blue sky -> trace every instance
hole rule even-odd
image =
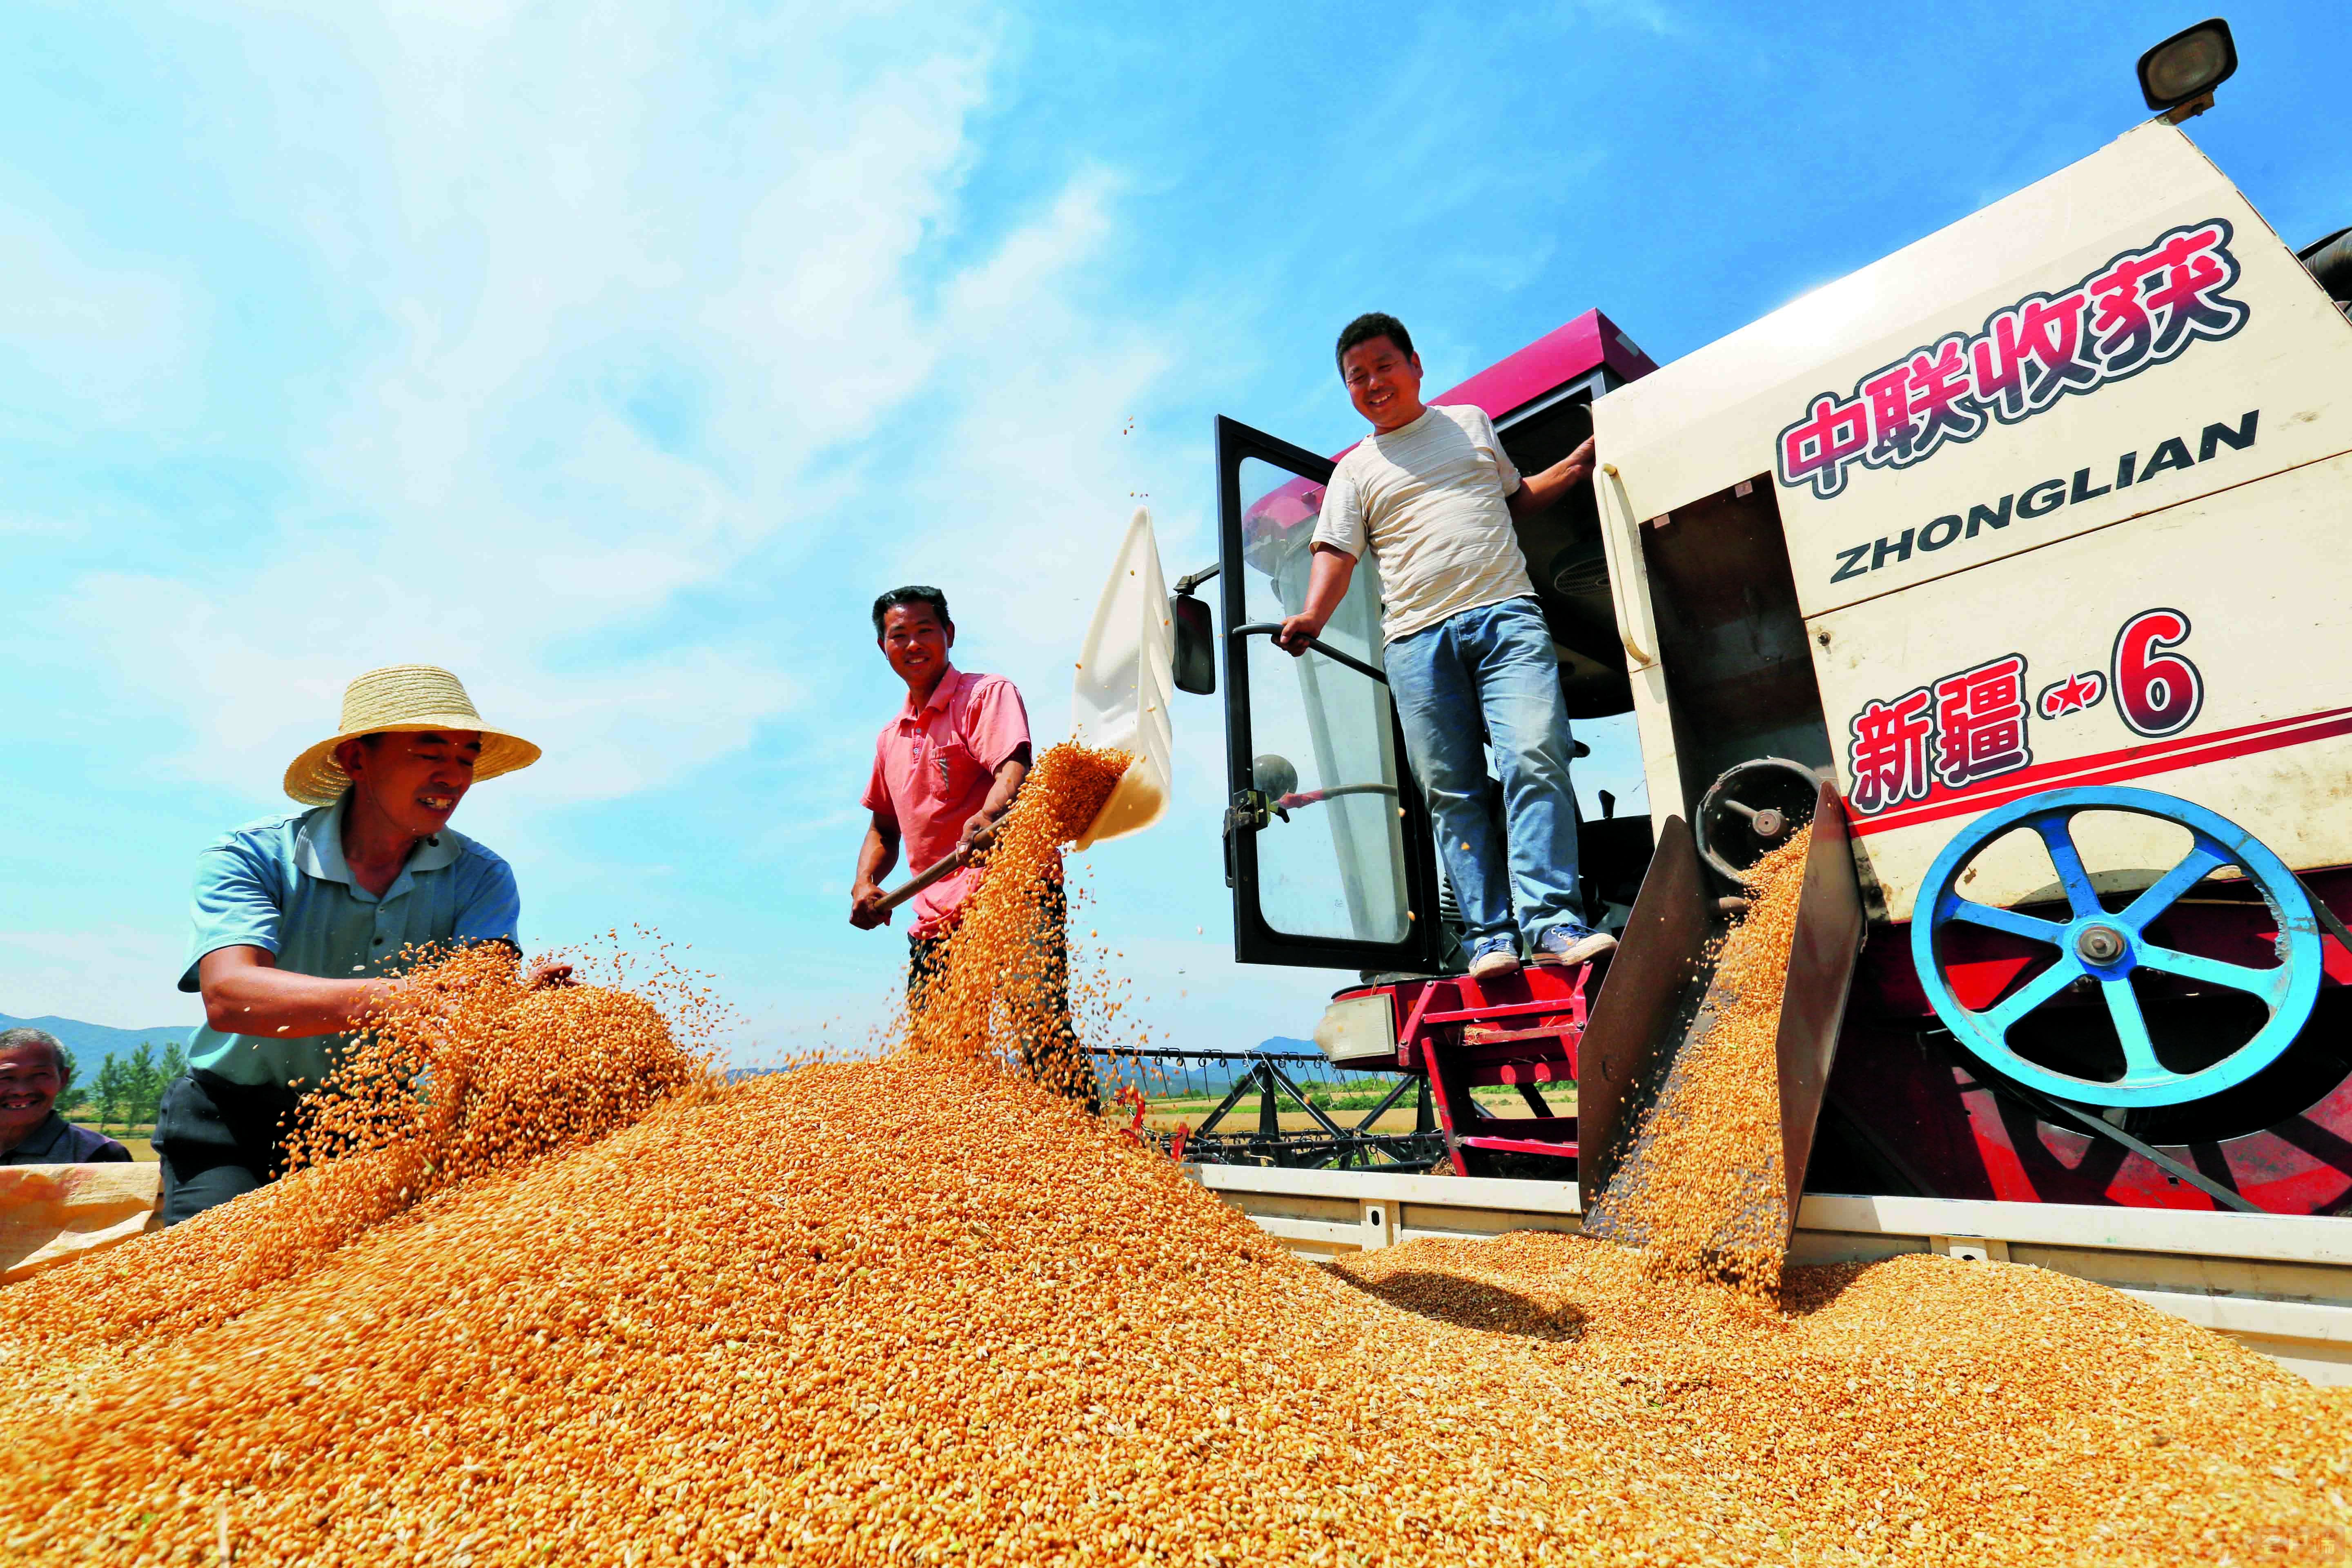
[[[642,924],[684,944],[739,1011],[743,1061],[862,1033],[887,1011],[904,942],[844,921],[872,735],[900,699],[865,621],[872,595],[904,579],[941,584],[957,608],[960,663],[1018,679],[1042,738],[1067,729],[1069,662],[1132,501],[1150,498],[1171,576],[1213,559],[1210,422],[1220,412],[1328,451],[1358,434],[1327,358],[1336,327],[1360,309],[1390,309],[1412,325],[1434,384],[1449,384],[1596,304],[1664,363],[2097,148],[2139,119],[2135,56],[2204,13],[2172,5],[1757,7],[1657,3],[1448,5],[677,6],[444,2],[388,6],[18,5],[0,73],[0,541],[14,624],[0,887],[0,1010],[134,1026],[194,1019],[177,979],[192,856],[222,827],[275,812],[285,762],[331,725],[342,683],[370,665],[423,659],[457,668],[487,714],[543,742],[547,760],[469,797],[458,823],[516,864],[534,947]],[[1164,1038],[1210,1047],[1307,1031],[1336,975],[1235,967],[1215,841],[1223,734],[1213,702],[1185,700],[1177,807],[1157,830],[1088,856],[1091,914]],[[2242,71],[2190,132],[2294,245],[2352,220],[2338,123],[2348,38],[2336,5],[2238,7]],[[1581,784],[1641,799],[1624,729],[1600,725]]]

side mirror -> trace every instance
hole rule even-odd
[[[1196,695],[1213,695],[1217,689],[1213,616],[1208,602],[1181,592],[1169,599],[1170,616],[1173,629],[1173,680],[1179,690]]]
[[[1272,797],[1279,798],[1296,793],[1298,786],[1298,777],[1295,766],[1278,753],[1263,753],[1254,758],[1252,784],[1256,790]]]

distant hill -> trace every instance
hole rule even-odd
[[[192,1025],[185,1023],[139,1029],[123,1029],[52,1016],[26,1018],[0,1014],[0,1029],[25,1026],[39,1027],[56,1036],[73,1053],[79,1065],[78,1072],[86,1076],[110,1052],[128,1057],[142,1042],[152,1043],[159,1055],[169,1043],[184,1043]]]

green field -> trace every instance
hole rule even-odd
[[[126,1129],[120,1123],[110,1123],[101,1129],[95,1119],[77,1115],[67,1119],[75,1125],[89,1128],[124,1144],[136,1163],[156,1163],[158,1158],[150,1142],[153,1129],[151,1125],[136,1125]]]

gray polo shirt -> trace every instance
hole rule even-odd
[[[281,970],[330,978],[356,978],[403,973],[422,948],[485,941],[517,942],[519,900],[513,873],[501,857],[447,828],[415,846],[399,876],[380,899],[356,884],[340,845],[348,791],[334,804],[239,827],[208,846],[199,857],[194,896],[194,938],[180,990],[197,992],[199,962],[208,952],[230,946],[255,946],[272,952]],[[190,1065],[239,1084],[309,1088],[318,1083],[350,1044],[350,1035],[291,1038],[225,1033],[205,1025],[194,1029],[187,1045]]]

